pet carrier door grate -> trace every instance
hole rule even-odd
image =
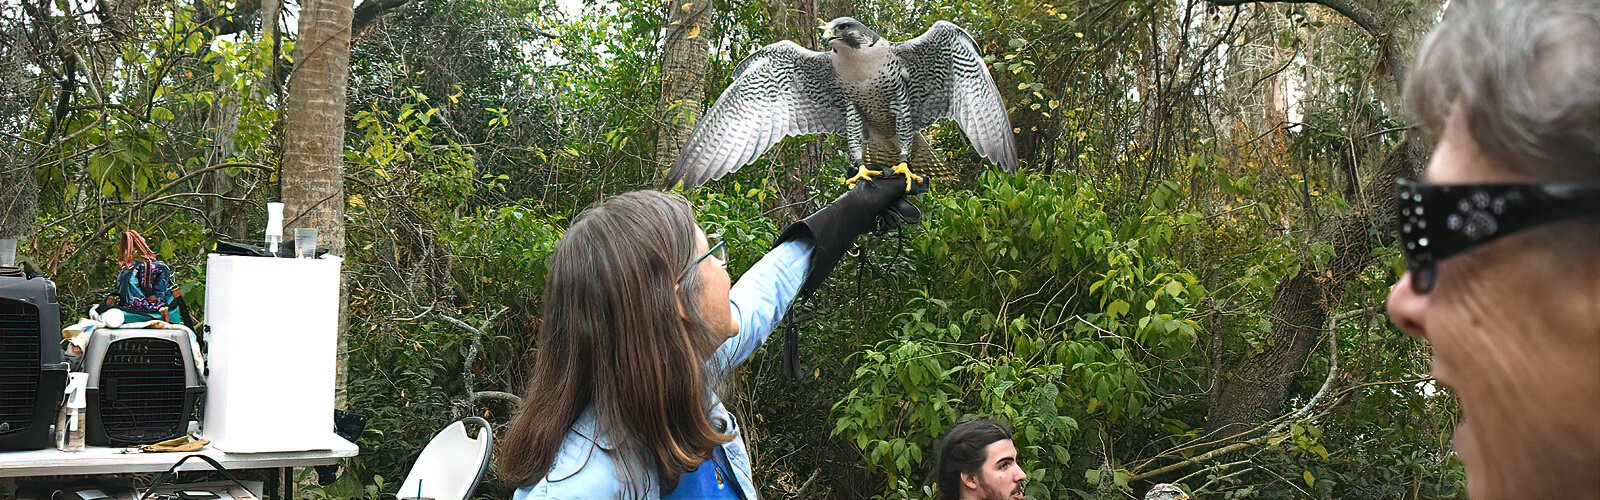
[[[56,301],[54,283],[43,277],[0,274],[0,430],[0,450],[24,450],[49,448],[52,441],[49,431],[61,401],[68,371],[58,347],[60,338],[59,307]]]
[[[98,446],[120,446],[152,443],[185,435],[196,404],[203,391],[196,372],[188,333],[175,330],[98,330],[86,352],[89,377],[87,443]]]
[[[22,301],[0,298],[0,375],[0,412],[0,422],[7,424],[8,429],[0,433],[20,431],[33,425],[40,375],[40,325],[38,308]]]
[[[186,423],[189,414],[184,410],[185,396],[185,367],[181,353],[176,344],[168,340],[148,338],[134,338],[111,343],[101,373],[99,400],[102,413],[101,422],[109,439],[113,441],[131,443],[165,439]]]

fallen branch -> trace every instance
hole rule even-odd
[[[1279,423],[1273,430],[1279,431],[1288,421],[1297,420],[1303,417],[1323,399],[1329,392],[1338,374],[1338,359],[1337,326],[1340,322],[1354,317],[1367,315],[1378,310],[1378,305],[1342,313],[1331,317],[1328,322],[1329,352],[1329,370],[1324,382],[1315,395],[1304,405],[1291,415],[1287,421]]]
[[[1218,457],[1266,443],[1272,435],[1267,433],[1249,440],[1236,442],[1169,465],[1164,466],[1151,471],[1131,475],[1128,480],[1132,482],[1139,481],[1177,471]]]
[[[820,475],[820,468],[814,469],[813,473],[803,482],[795,493],[794,498],[800,498],[804,496],[816,482]]]
[[[1202,463],[1218,457],[1267,443],[1282,433],[1284,429],[1294,423],[1316,420],[1310,413],[1327,398],[1338,375],[1338,346],[1337,325],[1348,319],[1373,313],[1380,308],[1373,306],[1345,312],[1330,317],[1326,326],[1329,342],[1329,370],[1324,382],[1315,395],[1294,411],[1245,431],[1205,443],[1193,443],[1167,451],[1143,462],[1145,466],[1159,458],[1209,443],[1224,442],[1265,430],[1259,436],[1243,441],[1236,442],[1145,472],[1132,474],[1128,480],[1135,481],[1156,477]],[[1362,384],[1341,392],[1333,400],[1337,401],[1352,390],[1373,384]]]
[[[493,400],[502,401],[511,406],[516,407],[521,407],[522,398],[514,394],[500,391],[479,391],[471,394],[468,404],[482,400]]]

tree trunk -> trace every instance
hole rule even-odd
[[[1298,273],[1279,282],[1267,312],[1271,322],[1271,345],[1261,353],[1241,360],[1232,370],[1232,376],[1212,392],[1207,419],[1207,429],[1228,434],[1246,431],[1280,414],[1296,378],[1312,351],[1332,309],[1342,302],[1346,290],[1372,262],[1373,250],[1393,242],[1391,228],[1396,205],[1389,188],[1397,178],[1412,177],[1425,160],[1414,134],[1399,145],[1383,162],[1362,191],[1370,194],[1349,212],[1322,225],[1313,236],[1313,241],[1332,244],[1336,253],[1326,270],[1318,271],[1308,264]]]
[[[225,162],[233,155],[235,148],[234,136],[240,116],[237,94],[227,81],[216,86],[214,100],[206,119],[205,130],[210,132],[210,144],[206,151],[206,165],[217,165]],[[240,203],[228,201],[225,197],[236,197],[233,177],[226,168],[205,174],[203,190],[214,196],[206,199],[206,216],[215,232],[235,238],[244,238],[250,230],[244,225]]]
[[[319,229],[319,247],[344,256],[344,196],[342,159],[353,0],[304,0],[299,20],[299,36],[294,53],[295,67],[290,81],[288,105],[284,120],[284,148],[280,178],[287,227],[310,227]],[[341,305],[336,405],[344,406],[346,385],[344,319],[344,296],[341,292]]]
[[[1207,430],[1225,435],[1247,431],[1280,414],[1298,375],[1310,355],[1330,311],[1339,306],[1347,288],[1373,260],[1373,250],[1392,241],[1391,228],[1395,208],[1391,187],[1396,178],[1414,176],[1426,162],[1426,151],[1412,134],[1384,159],[1362,190],[1365,196],[1351,201],[1351,211],[1320,225],[1310,241],[1332,244],[1336,252],[1327,269],[1319,272],[1308,261],[1298,273],[1279,282],[1267,312],[1271,322],[1268,348],[1261,353],[1241,359],[1232,366],[1214,366],[1222,376],[1214,378],[1221,383],[1211,389],[1207,418]],[[1404,74],[1402,54],[1410,54],[1416,32],[1397,19],[1388,19],[1353,0],[1288,0],[1282,3],[1316,3],[1334,9],[1372,35],[1379,57],[1378,66],[1386,77],[1375,83],[1382,102],[1398,113]],[[1231,0],[1212,0],[1213,4],[1274,3]]]
[[[805,142],[802,148],[799,163],[784,173],[779,200],[780,206],[785,207],[790,219],[799,219],[814,211],[820,203],[810,201],[815,182],[824,177],[819,175],[826,153],[824,136],[817,136]],[[819,0],[794,0],[788,4],[782,4],[778,6],[785,18],[781,24],[789,29],[788,38],[811,50],[819,50],[815,35],[820,15]]]
[[[77,79],[77,61],[70,52],[58,47],[59,41],[47,6],[22,3],[21,7],[31,23],[34,33],[29,33],[28,22],[19,20],[14,32],[7,32],[3,38],[9,43],[0,44],[0,72],[0,96],[8,99],[0,104],[0,113],[17,116],[0,121],[0,131],[6,132],[0,149],[0,238],[14,238],[21,240],[33,235],[37,229],[38,205],[40,190],[36,175],[40,158],[47,153],[67,113],[67,109],[80,83]],[[43,87],[56,84],[53,74],[43,69],[60,64],[64,77],[51,100],[52,110],[47,119],[45,137],[37,142],[20,140],[26,130],[36,125],[28,101],[38,99],[36,91],[23,85]]]
[[[7,161],[0,165],[0,238],[26,238],[34,233],[37,216],[39,189],[35,176],[35,163],[31,162],[15,166],[22,162]]]
[[[267,72],[262,81],[265,86],[267,95],[280,96],[279,80],[277,69],[282,62],[278,53],[280,32],[279,24],[282,13],[282,4],[280,0],[262,0],[260,14],[261,26],[261,39],[269,41],[272,45],[272,59]]]
[[[693,130],[704,108],[706,77],[709,64],[710,36],[709,25],[712,15],[713,0],[671,0],[667,14],[668,22],[663,31],[662,93],[658,109],[659,122],[655,160],[663,169],[671,166]]]
[[[257,81],[250,81],[243,92],[235,92],[231,82],[219,82],[214,93],[215,98],[208,112],[205,128],[211,134],[209,147],[206,151],[206,165],[216,165],[227,161],[237,151],[234,138],[240,118],[240,102],[249,100],[255,91],[268,95],[277,95],[276,79],[268,75]],[[229,200],[242,197],[237,180],[228,168],[208,173],[204,180],[203,190],[217,196],[207,199],[206,214],[216,232],[230,237],[247,240],[255,240],[253,232],[259,230],[246,223],[245,202]],[[261,0],[259,14],[261,24],[257,37],[262,40],[274,40],[278,33],[278,25],[281,8],[280,0]]]

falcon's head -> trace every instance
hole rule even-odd
[[[857,50],[867,46],[874,46],[880,39],[880,35],[853,18],[847,17],[841,17],[829,22],[823,27],[822,43],[838,51],[841,44]]]

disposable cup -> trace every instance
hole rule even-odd
[[[14,266],[16,261],[17,247],[18,240],[15,238],[0,238],[0,266]]]
[[[294,228],[294,234],[295,248],[297,256],[301,258],[314,258],[318,247],[318,228]]]

